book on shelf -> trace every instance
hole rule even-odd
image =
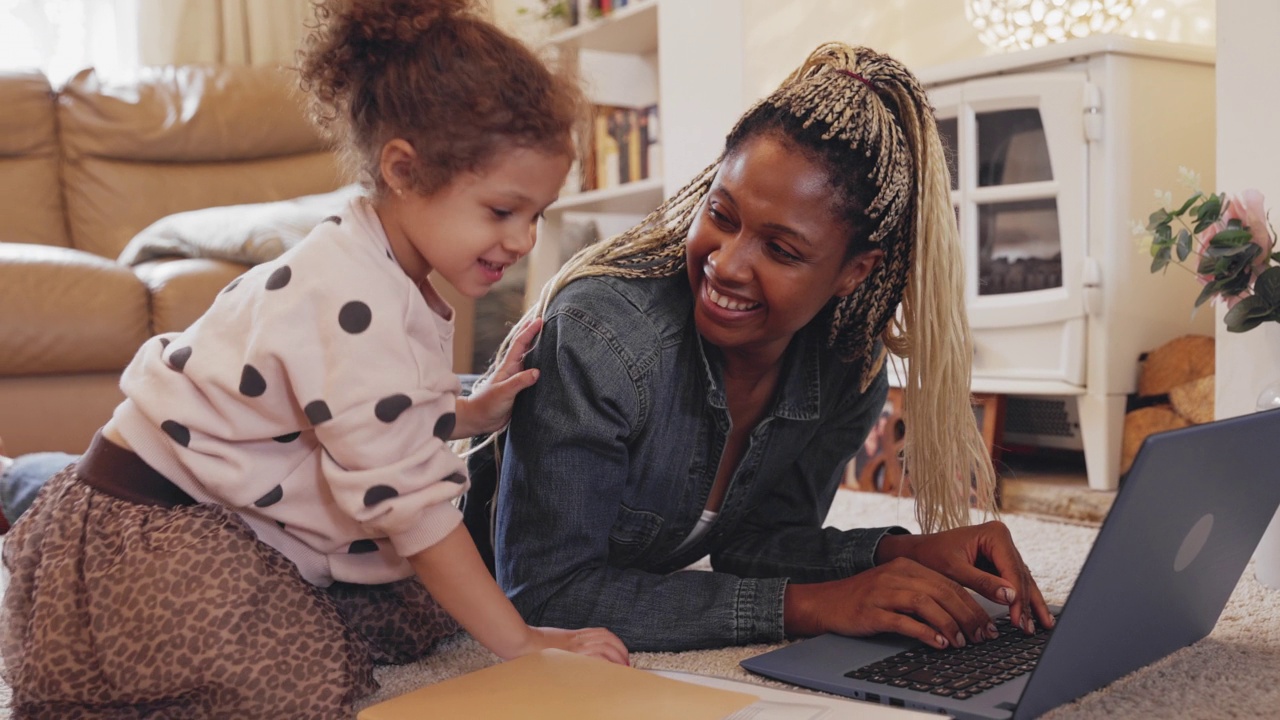
[[[589,20],[608,17],[614,12],[630,5],[638,4],[648,0],[564,0],[568,6],[569,25],[578,25],[583,17]]]
[[[629,107],[610,105],[594,105],[593,110],[593,121],[590,128],[591,138],[585,145],[588,157],[581,162],[581,187],[582,191],[614,188],[628,183],[660,176],[660,138],[658,132],[658,110],[656,104],[645,107]]]

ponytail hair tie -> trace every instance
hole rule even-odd
[[[875,93],[876,89],[873,83],[861,75],[845,69],[838,69],[835,71],[848,76],[857,80],[866,86],[870,90]]]

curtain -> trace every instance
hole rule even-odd
[[[107,74],[127,73],[138,66],[137,0],[0,0],[0,70],[33,69],[43,71],[55,87],[80,69],[92,66]]]
[[[83,68],[94,67],[105,76],[125,76],[141,65],[204,63],[251,65],[292,64],[312,13],[309,0],[0,0],[0,70],[33,69],[43,71],[55,87]]]
[[[291,64],[306,30],[305,23],[313,16],[308,0],[134,0],[140,5],[137,20],[140,62],[145,65],[200,63],[236,64],[240,65]]]

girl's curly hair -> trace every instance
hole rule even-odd
[[[380,194],[387,190],[378,168],[382,146],[392,139],[403,138],[411,144],[420,159],[411,177],[413,191],[429,195],[449,183],[458,173],[479,170],[504,148],[519,147],[572,155],[574,131],[584,119],[585,100],[575,78],[565,70],[554,70],[526,46],[489,22],[473,0],[315,0],[315,20],[298,56],[301,87],[310,94],[311,118],[338,142],[347,164]]]

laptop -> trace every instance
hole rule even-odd
[[[1058,618],[1055,628],[1030,638],[1016,631],[1006,643],[1014,659],[941,660],[1001,640],[938,652],[912,639],[887,634],[853,639],[832,634],[806,639],[740,662],[750,672],[804,687],[870,701],[949,714],[961,720],[1031,718],[1102,687],[1210,634],[1280,502],[1280,410],[1271,410],[1151,435],[1143,443],[1064,605],[1053,609]],[[1004,607],[980,599],[984,606],[1005,616],[998,625],[1009,626]],[[936,675],[948,681],[939,691]]]

